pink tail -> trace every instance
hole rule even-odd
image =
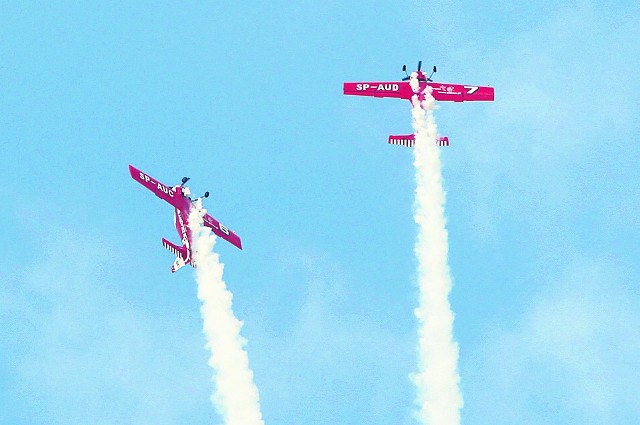
[[[415,144],[415,138],[414,134],[409,134],[411,135],[390,135],[388,139],[388,144],[393,144],[400,145],[408,147],[413,147]]]
[[[415,134],[410,134],[408,135],[390,135],[388,139],[388,143],[390,144],[403,145],[401,146],[411,147],[415,146]],[[438,137],[437,144],[439,146],[449,146],[449,140],[447,136],[443,137]]]
[[[179,247],[176,245],[163,238],[162,240],[163,246],[175,255],[176,255],[176,259],[173,264],[171,270],[173,274],[175,272],[190,262],[188,258],[187,248],[185,246]]]
[[[443,136],[445,137],[438,137],[438,141],[437,142],[438,146],[449,146],[449,140],[447,136]]]

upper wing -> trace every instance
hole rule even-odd
[[[166,201],[175,207],[179,207],[179,200],[180,196],[177,192],[141,171],[129,164],[129,170],[133,179],[137,181],[150,190],[158,197]]]
[[[457,102],[470,101],[494,101],[494,88],[486,86],[477,86],[454,84],[444,83],[428,82],[427,84],[432,87],[432,96],[438,101],[453,101]]]
[[[240,237],[230,230],[225,226],[208,214],[205,214],[203,218],[205,226],[211,228],[214,233],[218,236],[226,240],[238,248],[242,250],[242,245]]]
[[[362,82],[344,83],[343,92],[346,95],[370,96],[377,97],[388,97],[405,99],[410,100],[414,93],[413,92],[408,82],[399,82]]]

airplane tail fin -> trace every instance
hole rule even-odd
[[[171,268],[172,273],[174,273],[185,265],[187,262],[188,255],[187,254],[187,248],[184,246],[180,247],[174,244],[163,238],[162,240],[163,246],[175,255],[177,256]]]
[[[390,135],[388,139],[388,143],[393,144],[400,145],[408,147],[413,147],[415,144],[415,134],[410,134],[408,135]],[[448,137],[444,136],[445,137],[438,137],[437,142],[436,142],[438,146],[449,146],[449,141]]]

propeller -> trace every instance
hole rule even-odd
[[[403,65],[402,70],[407,75],[406,77],[402,79],[402,81],[406,81],[410,79],[410,77],[407,72],[406,69],[406,65]]]
[[[432,72],[428,78],[427,76],[427,81],[432,81],[431,77],[437,72],[437,69],[435,65],[434,64]]]
[[[419,81],[431,81],[431,77],[436,71],[436,66],[433,67],[433,71],[431,74],[428,78],[420,77],[419,76]],[[406,81],[410,79],[410,77],[408,73],[407,72],[407,68],[404,64],[402,70],[404,71],[407,76],[401,80]],[[422,65],[422,61],[419,61],[418,64],[417,70],[420,74]]]
[[[207,191],[203,194],[205,195],[203,195],[196,199],[208,198],[209,196],[209,192]]]

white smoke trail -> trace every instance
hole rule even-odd
[[[412,377],[417,389],[418,419],[422,424],[435,425],[459,425],[463,401],[459,386],[460,379],[457,371],[458,345],[453,339],[453,316],[448,298],[452,285],[448,261],[448,238],[444,214],[445,194],[443,189],[439,148],[436,143],[437,129],[433,113],[435,101],[431,94],[431,88],[427,86],[422,103],[414,95],[412,112],[415,135],[414,162],[416,177],[416,190],[414,219],[418,226],[418,235],[414,249],[418,263],[418,282],[420,293],[419,307],[414,311],[419,323],[418,370]],[[414,75],[410,82],[416,91],[418,82]]]
[[[196,269],[196,277],[198,288],[198,298],[202,301],[201,312],[203,320],[203,331],[207,340],[207,347],[211,353],[209,364],[214,370],[214,379],[216,388],[211,399],[227,425],[264,425],[260,408],[258,390],[253,381],[253,373],[249,366],[248,356],[244,348],[246,341],[240,334],[242,323],[235,316],[232,310],[232,293],[227,290],[223,277],[223,266],[217,254],[212,251],[217,237],[203,226],[203,217],[206,212],[198,199],[190,212],[189,225],[192,235],[192,251]]]

